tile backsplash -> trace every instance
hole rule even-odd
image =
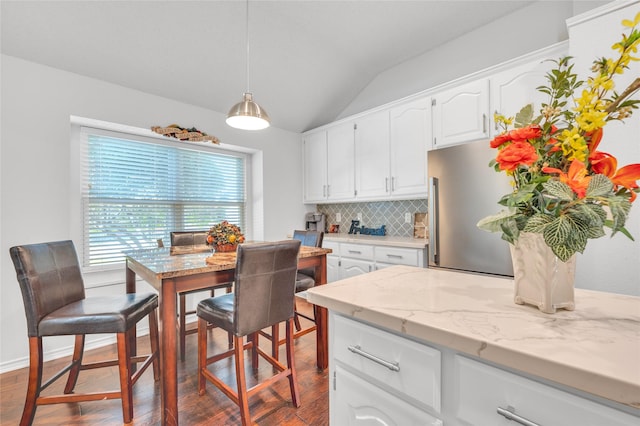
[[[360,226],[364,226],[368,228],[379,228],[384,224],[386,228],[386,235],[393,236],[412,237],[414,228],[413,223],[415,213],[427,213],[427,199],[418,199],[414,200],[390,201],[359,203],[329,204],[317,204],[317,211],[326,215],[327,228],[332,224],[340,224],[340,233],[348,233],[352,220],[357,220],[359,212],[361,215]],[[411,223],[405,223],[405,214],[409,212],[411,219]],[[341,217],[339,222],[336,220],[339,213]]]

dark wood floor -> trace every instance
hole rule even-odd
[[[250,398],[250,409],[253,419],[261,426],[328,425],[328,371],[319,371],[315,365],[315,332],[296,339],[295,356],[301,399],[301,407],[293,408],[287,380],[281,381],[272,388],[264,390]],[[211,384],[207,384],[207,393],[200,397],[197,391],[197,338],[195,334],[187,336],[187,354],[185,362],[179,362],[178,376],[179,390],[179,413],[181,425],[238,425],[240,420],[237,407],[223,394]],[[37,407],[34,425],[118,425],[123,423],[120,400],[109,400]],[[26,368],[0,375],[0,425],[18,425],[22,411],[28,374]],[[134,387],[134,425],[160,425],[159,383],[154,383],[152,372],[149,368]],[[109,387],[115,389],[118,385],[118,373],[116,367],[98,370],[88,370],[81,373],[76,390],[81,391],[93,391]],[[227,334],[218,329],[210,331],[209,355],[227,348]],[[229,358],[210,367],[230,384],[234,382],[233,361]],[[102,359],[115,356],[115,345],[87,352],[85,358]],[[272,367],[261,358],[259,370],[255,378],[249,366],[247,370],[247,380],[253,380],[272,374]],[[45,378],[57,372],[68,359],[46,362],[44,370]],[[66,376],[44,393],[61,392]],[[139,347],[145,351],[148,347],[148,337],[139,337]],[[268,349],[270,342],[261,337],[260,346]],[[284,347],[282,345],[280,358],[284,360]],[[309,306],[298,307],[307,310]]]

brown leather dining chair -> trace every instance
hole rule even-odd
[[[198,378],[199,394],[204,396],[207,381],[211,382],[235,403],[239,406],[242,426],[252,424],[249,409],[248,398],[256,392],[283,378],[288,378],[293,406],[300,407],[300,400],[296,377],[293,348],[293,328],[295,280],[300,241],[294,240],[271,243],[261,243],[242,245],[238,247],[235,277],[235,288],[233,293],[205,299],[199,303],[197,308],[198,322]],[[287,367],[258,347],[256,336],[259,330],[286,321],[286,343]],[[258,354],[267,361],[279,372],[248,389],[246,384],[244,354],[245,349],[251,349],[252,366],[256,371],[258,364]],[[233,333],[233,349],[210,357],[207,353],[207,323],[211,323]],[[215,375],[206,367],[214,362],[235,356],[237,392]],[[244,343],[243,336],[249,336],[248,343]]]
[[[179,348],[181,361],[185,361],[186,341],[186,335],[197,333],[197,328],[187,328],[186,319],[187,315],[195,314],[196,310],[187,310],[186,296],[193,293],[202,292],[202,288],[194,291],[179,292],[178,332],[179,336]],[[208,231],[172,231],[170,235],[171,246],[202,246],[206,245],[206,240],[208,235]],[[232,283],[224,283],[215,285],[210,287],[210,295],[214,297],[216,289],[225,288],[228,294],[231,291]],[[229,333],[229,347],[231,347],[231,341],[232,337]]]
[[[21,289],[26,315],[30,357],[29,376],[26,398],[20,426],[32,425],[37,406],[50,404],[113,399],[121,399],[124,423],[130,423],[133,418],[133,398],[132,387],[149,365],[153,365],[154,379],[159,380],[158,335],[157,317],[158,297],[153,293],[112,294],[104,296],[86,297],[81,271],[73,242],[68,240],[10,247],[10,253]],[[75,344],[71,363],[43,383],[43,336],[75,335]],[[80,371],[118,365],[120,390],[113,390],[80,394],[74,391]],[[83,363],[85,334],[115,333],[117,338],[117,360]],[[129,334],[145,316],[149,319],[151,354],[142,356],[133,353],[128,341]],[[63,394],[45,396],[41,394],[47,387],[69,372]],[[143,364],[136,370],[137,363]]]
[[[311,317],[299,311],[294,298],[294,324],[296,332],[294,338],[303,336],[316,330],[315,307],[313,317]],[[324,233],[322,231],[302,230],[294,230],[293,239],[300,241],[302,246],[318,247],[322,247]],[[299,269],[296,275],[296,293],[304,291],[315,286],[315,268]],[[280,338],[280,330],[278,325],[271,327],[271,335],[264,331],[258,333],[272,342],[272,356],[278,360],[279,346],[283,344],[284,340]],[[303,330],[300,322],[300,317],[312,322],[314,324],[304,329]]]

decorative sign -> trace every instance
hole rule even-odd
[[[210,141],[215,144],[221,143],[217,137],[207,135],[206,133],[200,131],[194,127],[188,128],[184,128],[176,124],[172,124],[165,127],[155,126],[151,127],[152,131],[161,135],[177,139],[181,141],[202,142]]]
[[[351,234],[356,234],[361,233],[359,234],[363,235],[386,236],[386,228],[384,224],[379,228],[367,228],[363,226],[359,227],[360,221],[358,220],[352,220],[350,229],[348,233]]]

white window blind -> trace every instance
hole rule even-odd
[[[124,260],[122,252],[126,250],[156,247],[159,237],[168,243],[170,231],[205,230],[224,219],[245,229],[245,158],[241,155],[234,155],[203,149],[194,149],[187,145],[179,147],[139,136],[82,128],[81,169],[83,228],[83,266],[89,268],[117,264]]]

